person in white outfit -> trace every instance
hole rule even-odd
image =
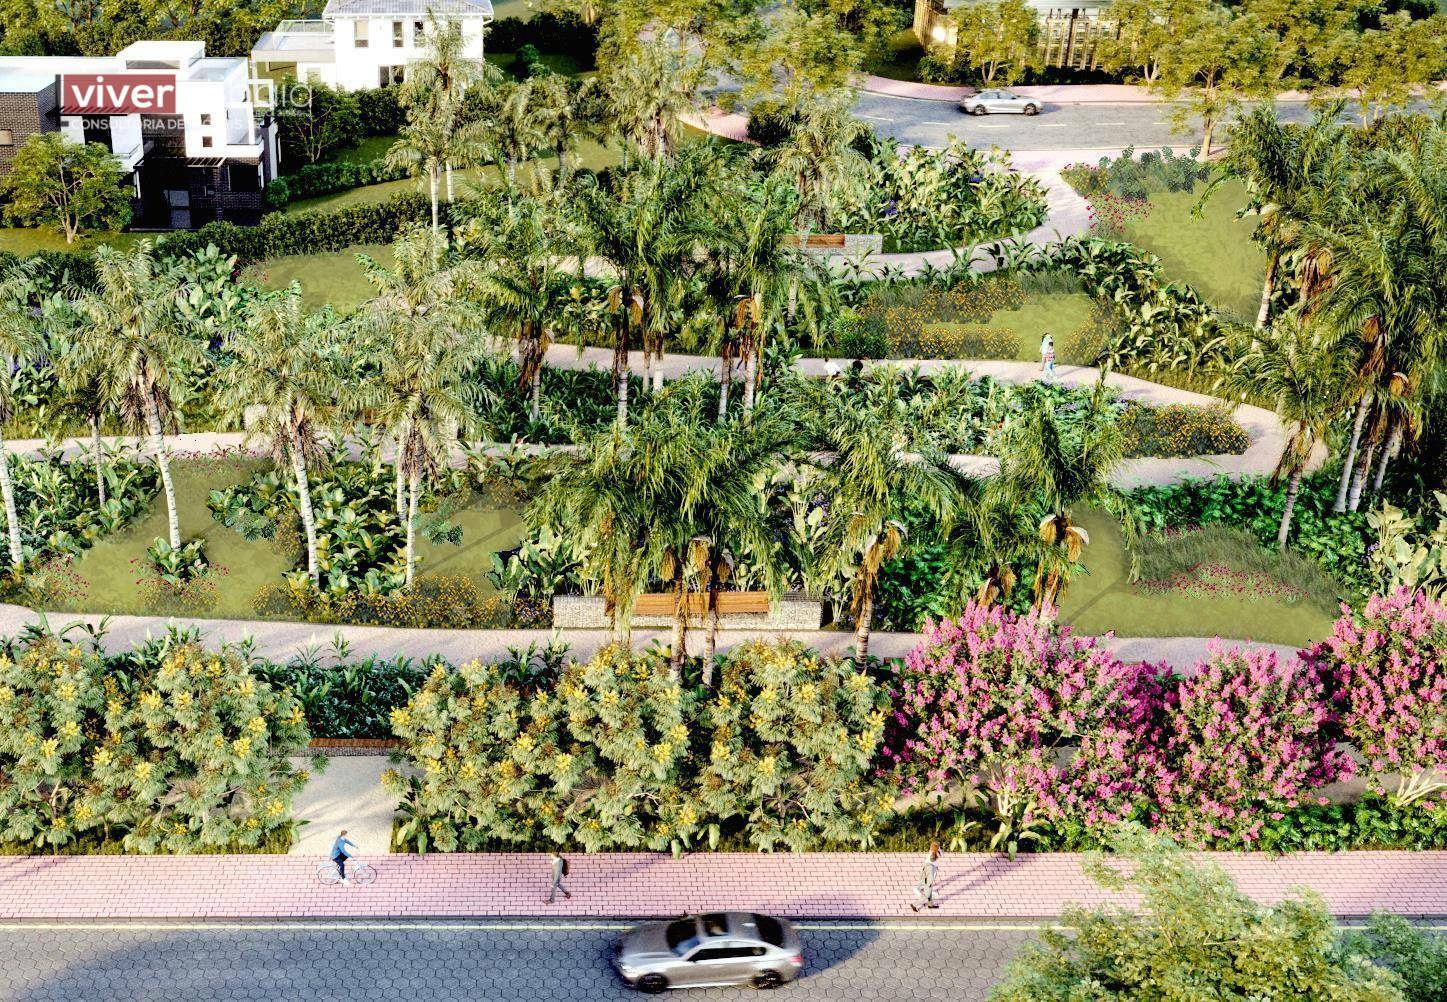
[[[1040,347],[1040,351],[1042,367],[1042,375],[1045,379],[1053,381],[1055,377],[1055,347],[1052,334],[1046,333],[1043,338]]]
[[[915,889],[916,900],[911,905],[912,910],[918,912],[921,907],[938,908],[939,906],[935,901],[935,887],[939,870],[938,862],[942,854],[940,846],[937,842],[932,842],[927,859],[921,871],[920,880]]]

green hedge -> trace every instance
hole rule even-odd
[[[327,163],[305,165],[293,173],[276,178],[267,184],[265,194],[268,203],[277,209],[297,200],[315,197],[375,184],[399,180],[409,176],[405,168],[388,165],[385,159],[380,158],[372,161]]]

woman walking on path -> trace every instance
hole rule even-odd
[[[1053,381],[1055,377],[1055,346],[1052,334],[1046,333],[1043,338],[1040,347],[1040,351],[1042,367],[1042,375],[1046,380]]]
[[[917,913],[921,907],[936,908],[940,907],[935,901],[935,886],[939,870],[938,861],[942,854],[939,842],[931,842],[927,859],[921,871],[919,884],[915,888],[916,901],[911,904],[911,909]]]
[[[554,902],[556,893],[560,891],[567,900],[572,896],[563,883],[563,879],[569,872],[569,862],[555,849],[550,855],[551,879],[546,903],[550,904]]]
[[[346,862],[350,857],[349,848],[354,853],[358,846],[347,838],[347,830],[343,829],[339,833],[331,848],[331,859],[336,864],[340,877],[340,883],[350,887],[350,882],[346,874]]]

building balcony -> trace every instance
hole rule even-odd
[[[283,20],[274,30],[263,33],[251,52],[252,62],[258,64],[329,63],[335,62],[335,38],[332,24],[321,20]]]

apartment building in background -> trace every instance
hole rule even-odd
[[[490,0],[327,0],[321,20],[287,20],[262,35],[250,54],[255,76],[280,81],[290,77],[300,82],[315,81],[351,91],[401,84],[407,66],[425,55],[425,36],[429,18],[460,23],[466,57],[483,60],[485,27],[494,19]]]
[[[1096,47],[1100,38],[1116,34],[1116,27],[1099,16],[1110,0],[1026,0],[1027,5],[1035,10],[1040,27],[1037,45],[1041,61],[1045,66],[1078,69],[1094,69],[1096,65]],[[915,0],[914,33],[926,51],[952,50],[956,43],[958,20],[970,17],[970,8],[976,0]]]
[[[0,175],[8,171],[21,144],[34,132],[59,132],[72,141],[104,143],[115,153],[133,190],[133,229],[189,228],[224,219],[247,224],[258,220],[264,208],[261,189],[276,175],[278,151],[274,124],[257,109],[251,72],[246,58],[207,58],[202,41],[140,41],[111,57],[0,57]]]

